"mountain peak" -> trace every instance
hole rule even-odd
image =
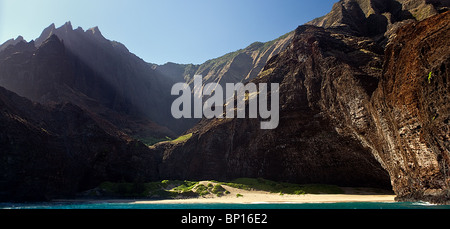
[[[43,52],[47,53],[51,53],[52,55],[55,53],[59,53],[57,52],[64,49],[64,45],[63,44],[60,40],[56,34],[53,34],[41,44],[38,49],[37,54],[39,54]],[[58,50],[56,51],[53,50]],[[50,47],[52,48],[49,48]],[[44,50],[46,51],[43,51]]]
[[[13,45],[15,45],[22,41],[25,41],[26,42],[23,37],[19,35],[16,39],[12,39],[8,40],[2,44],[0,44],[0,51],[1,51],[5,50],[8,46]]]
[[[56,29],[56,27],[54,23],[50,24],[46,29],[43,30],[52,30]]]
[[[59,28],[63,28],[67,30],[65,31],[72,31],[73,29],[72,25],[70,21],[67,21],[64,25]]]
[[[391,28],[395,28],[394,24],[408,20],[415,20],[420,21],[438,13],[442,9],[450,5],[449,1],[419,0],[341,0],[335,3],[330,13],[322,17],[313,20],[306,24],[327,28],[338,28],[359,36],[378,37],[382,37]]]
[[[96,26],[91,28],[85,31],[88,33],[90,33],[95,36],[102,36],[102,35],[98,27],[99,26]]]
[[[38,47],[53,34],[56,28],[54,23],[53,23],[48,26],[48,27],[44,29],[40,36],[35,40],[35,46]]]

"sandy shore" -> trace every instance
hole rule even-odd
[[[380,193],[380,190],[376,190],[365,188],[349,188],[341,187],[345,193],[343,194],[313,194],[295,195],[274,193],[252,190],[252,191],[234,188],[226,185],[221,185],[231,193],[220,197],[210,194],[202,197],[183,199],[146,200],[132,200],[128,199],[110,200],[54,200],[57,201],[68,201],[75,202],[79,201],[98,202],[128,203],[133,204],[173,204],[214,203],[230,203],[240,204],[263,203],[326,203],[349,202],[394,202],[395,195],[389,192]],[[203,181],[199,183],[206,185],[212,182]]]
[[[162,200],[136,201],[130,202],[136,204],[180,204],[203,203],[234,203],[238,204],[265,203],[323,203],[346,202],[394,202],[395,195],[363,195],[341,194],[337,195],[321,194],[292,195],[284,195],[282,196],[274,194],[246,194],[242,197],[231,197],[209,198],[176,199],[168,200]]]
[[[345,194],[316,194],[294,195],[265,192],[266,191],[252,191],[234,188],[229,186],[223,185],[226,190],[230,192],[229,194],[219,197],[211,194],[203,197],[184,199],[151,200],[138,200],[128,201],[129,203],[138,204],[169,204],[214,203],[234,203],[238,204],[263,203],[323,203],[346,202],[394,202],[395,195],[389,193],[377,193],[370,189],[360,188],[342,188],[345,192]],[[206,185],[211,182],[204,182],[204,185]]]

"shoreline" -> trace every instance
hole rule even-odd
[[[395,195],[364,195],[342,194],[316,194],[294,195],[285,195],[281,196],[277,194],[268,195],[266,194],[259,195],[254,193],[252,196],[246,197],[232,197],[210,198],[201,198],[179,199],[155,200],[134,200],[128,203],[135,204],[294,204],[317,203],[333,203],[356,202],[394,202]]]
[[[387,203],[396,202],[395,199],[396,195],[389,193],[378,193],[374,192],[369,189],[359,188],[349,188],[341,187],[345,192],[342,194],[302,194],[300,195],[273,193],[265,191],[253,190],[246,190],[234,188],[229,186],[223,185],[229,193],[229,194],[218,197],[218,196],[211,194],[203,196],[188,198],[160,199],[128,199],[124,198],[114,199],[90,199],[86,198],[74,199],[61,199],[51,201],[53,202],[73,202],[106,203],[118,203],[141,204],[259,204],[265,204],[288,203],[292,204],[315,203],[332,203],[355,202],[380,202]]]
[[[395,202],[396,195],[391,191],[372,188],[356,187],[338,187],[343,192],[339,194],[287,194],[264,191],[252,189],[251,190],[232,187],[222,183],[223,190],[226,190],[227,194],[223,193],[218,196],[210,192],[209,194],[195,197],[188,197],[152,199],[114,198],[94,198],[58,199],[53,200],[52,202],[77,202],[100,203],[117,203],[140,204],[259,204],[274,204],[281,203],[294,204],[317,203],[333,203],[356,202],[377,202],[390,203]],[[206,186],[219,184],[211,181],[201,181],[197,184]]]
[[[340,203],[363,202],[395,203],[395,195],[366,195],[344,194],[316,194],[294,195],[289,195],[277,196],[277,194],[267,195],[268,194],[258,195],[256,194],[249,197],[228,197],[206,198],[201,197],[197,198],[177,199],[148,200],[144,199],[59,199],[51,201],[53,202],[76,202],[99,203],[114,203],[137,204],[297,204],[320,203]]]
[[[267,203],[299,203],[297,204],[306,203],[331,203],[354,202],[395,202],[395,198],[396,196],[390,193],[374,193],[372,189],[362,188],[339,187],[345,192],[342,194],[300,194],[302,195],[287,194],[273,193],[265,191],[255,190],[245,190],[232,187],[226,185],[222,185],[230,194],[219,197],[211,194],[201,197],[182,199],[147,200],[136,200],[131,203],[138,204],[210,204],[208,203],[217,204],[221,203],[226,204],[244,204]],[[208,182],[202,180],[201,184],[207,184]]]

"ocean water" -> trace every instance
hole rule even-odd
[[[396,202],[392,203],[376,202],[359,202],[337,203],[265,203],[243,204],[219,204],[215,203],[207,204],[146,204],[124,203],[98,202],[47,202],[43,203],[0,203],[0,209],[450,209],[450,205],[436,205],[424,202]]]

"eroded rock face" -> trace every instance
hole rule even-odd
[[[183,144],[166,146],[162,143],[152,150],[164,154],[160,170],[161,175],[176,179],[198,178],[203,179],[227,179],[244,176],[283,180],[301,183],[327,183],[344,185],[388,187],[390,182],[399,199],[424,200],[443,203],[449,200],[449,98],[448,73],[449,54],[449,12],[402,27],[385,51],[380,44],[369,38],[354,36],[348,33],[310,26],[301,26],[295,32],[294,38],[286,50],[270,60],[258,78],[254,79],[252,83],[280,83],[280,126],[275,130],[259,130],[259,120],[242,119],[226,120],[204,120],[191,130],[193,137]]]
[[[371,112],[376,126],[377,139],[374,145],[377,155],[390,173],[394,189],[401,199],[424,199],[434,201],[449,201],[450,163],[450,95],[449,78],[450,68],[450,15],[448,12],[433,17],[419,23],[414,23],[401,28],[392,42],[387,48],[383,74],[379,86],[372,99],[373,108]]]
[[[74,30],[69,23],[58,29],[52,25],[34,42],[25,43],[18,38],[0,52],[0,83],[26,97],[52,105],[43,107],[0,88],[0,199],[35,200],[70,195],[93,187],[104,181],[148,181],[160,179],[207,179],[226,180],[241,177],[261,177],[279,181],[393,188],[400,200],[423,200],[443,203],[449,201],[450,152],[449,103],[449,12],[425,19],[440,12],[448,5],[448,1],[395,0],[343,0],[336,4],[331,13],[311,22],[324,28],[306,25],[271,43],[255,43],[244,49],[198,66],[170,64],[154,67],[130,57],[127,49],[119,43],[107,41],[96,27],[85,32],[81,28]],[[164,74],[172,75],[169,82],[186,81],[195,73],[206,76],[205,82],[232,83],[253,79],[253,83],[280,83],[280,126],[274,130],[260,130],[260,119],[203,120],[189,131],[194,134],[189,140],[177,143],[162,143],[148,149],[142,143],[130,140],[124,132],[127,128],[116,124],[134,122],[128,115],[138,112],[128,101],[137,99],[143,107],[152,108],[154,104],[169,107],[171,100],[167,97],[159,102],[143,96],[150,91],[156,95],[164,94],[170,83],[164,81]],[[148,70],[154,78],[145,84],[135,77]],[[87,35],[89,47],[77,50],[79,38]],[[108,71],[110,64],[106,59],[129,66]],[[111,84],[105,84],[103,77],[110,73],[114,76]],[[154,119],[166,120],[167,113],[156,112]],[[147,125],[144,129],[168,132],[155,124],[152,128]],[[90,69],[89,63],[100,66],[100,70]],[[108,47],[109,52],[98,52],[99,47]],[[126,80],[119,72],[136,80]],[[178,122],[167,122],[182,129]],[[128,90],[139,84],[139,90]],[[136,130],[144,128],[136,122]],[[84,110],[74,104],[90,109]]]
[[[223,86],[227,83],[247,82],[253,78],[257,77],[266,64],[268,60],[285,49],[292,39],[294,32],[290,32],[272,41],[263,43],[261,42],[255,42],[245,48],[208,61],[200,65],[183,65],[172,63],[168,63],[164,65],[158,66],[155,65],[156,70],[168,76],[175,77],[178,81],[185,82],[192,84],[193,82],[194,75],[202,75],[204,80],[203,85],[210,83],[217,83]]]
[[[392,34],[406,22],[409,23],[416,20],[421,21],[440,12],[444,11],[450,7],[450,2],[446,0],[341,0],[335,3],[330,13],[322,17],[313,20],[307,24],[318,26],[331,29],[337,29],[351,33],[358,36],[364,36],[372,38],[384,46]]]
[[[195,135],[185,143],[165,148],[160,146],[155,149],[165,153],[160,170],[161,176],[176,179],[230,179],[238,177],[263,177],[269,179],[302,183],[323,183],[354,186],[390,187],[389,177],[387,173],[372,155],[369,148],[363,146],[352,136],[341,134],[342,129],[332,124],[333,119],[328,117],[336,113],[342,114],[350,122],[347,106],[354,106],[356,111],[353,116],[357,117],[365,114],[357,110],[361,103],[368,103],[370,96],[377,84],[377,76],[382,73],[376,69],[382,66],[382,49],[369,39],[334,33],[325,29],[311,26],[301,26],[296,31],[292,42],[285,51],[270,60],[260,77],[251,82],[256,83],[280,83],[280,126],[274,130],[261,130],[259,119],[204,120],[192,130]],[[361,121],[361,129],[367,124]]]

